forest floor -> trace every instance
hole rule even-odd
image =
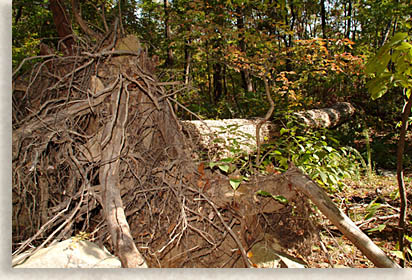
[[[374,175],[370,178],[363,178],[359,181],[347,181],[344,189],[331,195],[332,198],[338,207],[353,220],[358,227],[370,237],[372,241],[376,244],[389,256],[394,260],[399,263],[399,258],[394,251],[397,251],[398,236],[399,206],[399,198],[396,196],[398,188],[395,172],[384,176]],[[320,240],[314,245],[310,256],[296,256],[303,259],[308,263],[309,267],[326,268],[362,268],[375,267],[345,236],[343,236],[340,232],[328,219],[319,212],[318,216],[321,228],[320,235]],[[412,174],[408,174],[405,178],[406,187],[410,189],[412,186]],[[411,236],[412,228],[412,224],[407,221],[407,235]],[[411,221],[411,205],[409,202],[408,211],[408,221]],[[405,261],[405,267],[412,267],[412,262],[410,259]],[[411,242],[406,241],[405,247],[412,248]],[[409,195],[407,200],[411,201],[411,195]]]

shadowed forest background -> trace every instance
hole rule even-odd
[[[301,194],[286,199],[283,195],[275,195],[263,187],[266,181],[258,176],[276,177],[296,167],[327,193],[337,207],[355,223],[390,259],[404,267],[410,267],[412,262],[412,219],[410,206],[412,177],[412,134],[409,128],[412,102],[412,6],[409,0],[276,0],[249,1],[239,0],[217,1],[198,0],[116,1],[28,1],[13,1],[12,11],[13,117],[13,254],[20,253],[30,246],[44,246],[51,241],[76,236],[104,245],[121,259],[123,266],[133,266],[127,252],[133,251],[151,267],[256,267],[248,250],[270,232],[293,257],[303,260],[307,267],[372,267],[376,263],[367,258]],[[354,112],[330,126],[310,127],[294,113],[333,107],[340,103],[353,105]],[[219,154],[219,138],[202,146],[198,135],[191,135],[183,121],[204,120],[223,120],[218,129],[225,137],[227,152]],[[254,211],[253,202],[236,202],[236,194],[253,182],[262,187],[253,189],[254,195],[283,205],[282,212]],[[245,133],[236,126],[225,123],[225,119],[255,120],[256,132]],[[256,138],[262,125],[268,122],[274,125],[275,131],[262,139]],[[248,150],[235,138],[240,135],[249,139],[253,150]],[[230,200],[216,187],[222,184],[232,192]],[[114,220],[126,234],[122,238],[111,224]],[[124,186],[115,191],[109,185],[113,183]],[[110,217],[110,208],[123,209]],[[228,253],[234,246],[239,248],[239,253]],[[124,221],[116,220],[120,212]],[[113,182],[108,178],[116,172]],[[196,242],[203,245],[190,248]],[[293,232],[289,239],[281,239]]]

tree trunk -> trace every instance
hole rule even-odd
[[[74,39],[68,36],[72,35],[71,22],[66,13],[63,5],[60,0],[50,0],[49,8],[53,15],[53,20],[56,27],[57,32],[60,38],[64,39],[63,41],[65,48],[63,50],[67,55],[71,55],[73,52],[72,47],[74,43]]]
[[[218,62],[216,62],[213,67],[214,68],[213,77],[213,84],[214,90],[213,88],[214,103],[216,104],[222,95],[223,89],[223,84],[222,65]]]
[[[412,106],[412,94],[411,94],[405,107],[402,116],[402,124],[399,139],[397,153],[397,178],[399,189],[400,198],[401,204],[400,210],[399,229],[399,249],[403,254],[404,246],[405,224],[405,220],[407,208],[407,195],[403,175],[403,157],[405,142],[405,138],[408,127],[408,121]],[[404,264],[404,260],[401,260],[401,266],[405,265]]]
[[[171,37],[171,31],[169,15],[170,4],[168,0],[164,0],[164,4],[165,20],[164,25],[165,23],[165,35],[167,47],[167,54],[166,65],[168,66],[172,66],[174,63],[174,58],[173,51],[171,47],[172,40]]]
[[[239,45],[241,51],[245,54],[246,54],[246,45],[243,34],[242,30],[244,29],[244,20],[242,12],[242,11],[239,7],[236,9],[237,15],[237,27],[240,32],[240,36]],[[245,69],[242,69],[241,72],[242,84],[245,91],[249,92],[253,92],[253,86],[249,70]]]
[[[322,34],[322,38],[325,39],[327,38],[326,33],[326,13],[325,4],[325,0],[321,0],[321,20]]]
[[[349,39],[350,37],[351,26],[352,14],[352,1],[350,0],[348,2],[347,20],[347,26],[346,35],[345,37]]]
[[[190,42],[191,41],[187,40],[184,48],[185,58],[185,67],[184,71],[185,83],[186,87],[189,83],[190,79],[191,58],[190,46]]]

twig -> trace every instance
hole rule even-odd
[[[55,221],[64,213],[69,209],[69,204],[70,206],[71,198],[70,200],[67,204],[66,208],[61,211],[47,222],[48,223],[43,224],[41,228],[38,231],[38,232],[29,239],[24,242],[16,251],[12,253],[12,256],[16,255],[22,252],[28,245],[29,244],[45,231],[48,227],[51,224]]]
[[[50,55],[45,55],[35,56],[24,58],[22,62],[19,65],[16,70],[12,73],[12,77],[14,77],[16,74],[21,68],[24,64],[26,62],[30,60],[36,59],[40,58],[38,59],[43,59],[53,57],[57,57],[57,55],[55,54],[48,54]]]
[[[322,249],[325,253],[329,262],[330,265],[333,269],[334,267],[334,266],[330,256],[322,240],[320,240],[320,244],[322,248]]]
[[[365,221],[358,221],[354,223],[360,228],[374,221],[379,220],[388,220],[394,218],[396,218],[400,216],[399,214],[395,214],[393,215],[381,216],[373,217]]]

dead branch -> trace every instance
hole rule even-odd
[[[337,208],[333,202],[318,185],[305,175],[297,167],[290,167],[285,175],[295,188],[307,196],[319,209],[325,216],[329,218],[336,227],[358,248],[364,253],[366,257],[374,263],[377,267],[396,268],[400,266],[388,258],[384,252],[369,239],[342,211]]]

